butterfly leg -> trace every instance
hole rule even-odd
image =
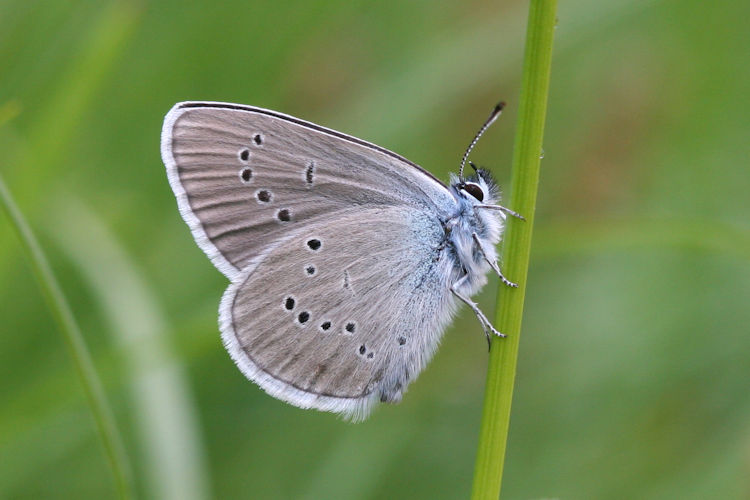
[[[450,289],[453,294],[459,299],[470,307],[477,317],[482,326],[488,342],[488,347],[490,343],[490,333],[491,333],[500,337],[505,337],[505,335],[498,331],[491,323],[479,308],[477,304],[468,297],[465,296],[458,291],[459,287],[468,279],[468,275],[465,275],[453,284]]]
[[[500,211],[503,218],[505,219],[506,215],[510,215],[520,220],[524,221],[527,219],[520,214],[506,207],[498,205],[494,205],[478,204],[479,205],[474,205],[474,209],[480,208],[481,209],[487,209]]]
[[[473,233],[472,236],[484,258],[499,277],[502,282],[506,285],[510,287],[517,288],[518,286],[516,283],[512,282],[505,277],[502,273],[496,261],[492,259],[488,258],[487,253],[484,248],[479,237],[476,233]]]

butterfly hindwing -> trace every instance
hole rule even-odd
[[[175,106],[166,117],[162,133],[162,156],[183,217],[189,225],[198,244],[225,275],[234,281],[245,267],[254,263],[264,248],[286,237],[296,226],[332,220],[353,207],[408,206],[440,215],[453,205],[451,195],[444,185],[430,174],[407,160],[382,148],[322,127],[264,109],[221,103],[184,102]]]
[[[397,401],[408,384],[426,364],[437,346],[442,328],[453,308],[440,247],[444,232],[435,216],[411,207],[403,205],[344,211],[334,220],[309,224],[295,230],[269,248],[229,287],[222,300],[220,320],[224,343],[243,373],[272,395],[300,407],[338,412],[352,419],[364,418],[375,401]]]

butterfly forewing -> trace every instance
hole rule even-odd
[[[300,225],[334,220],[339,214],[355,207],[411,206],[440,216],[452,202],[450,193],[441,183],[424,170],[393,153],[355,138],[267,110],[220,103],[180,103],[167,116],[162,134],[162,155],[183,216],[189,225],[198,243],[222,272],[232,280],[272,243],[286,237],[292,229]]]
[[[361,209],[342,213],[334,220],[308,224],[293,231],[262,254],[225,293],[221,309],[221,327],[225,344],[242,371],[274,396],[300,406],[339,412],[354,420],[365,416],[374,401],[397,401],[407,384],[427,362],[437,344],[441,311],[448,308],[448,284],[440,282],[446,274],[437,272],[442,229],[433,217],[410,206]],[[429,294],[421,293],[426,289],[439,292]]]

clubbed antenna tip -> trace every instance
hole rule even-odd
[[[467,148],[462,158],[459,173],[459,178],[463,181],[463,173],[466,162],[470,153],[480,138],[491,124],[499,117],[506,103],[502,101],[496,105],[488,118],[479,130]]]

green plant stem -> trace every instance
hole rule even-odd
[[[527,217],[525,222],[509,218],[503,246],[506,277],[520,284],[516,290],[500,284],[496,322],[500,330],[508,336],[504,339],[496,338],[492,340],[473,486],[472,499],[497,499],[500,493],[518,352],[537,191],[549,82],[553,36],[556,22],[556,0],[531,0],[530,4],[520,99],[518,124],[513,157],[509,206]]]
[[[85,392],[90,407],[115,480],[115,486],[120,498],[126,499],[131,497],[130,479],[130,470],[121,437],[114,420],[113,414],[107,402],[103,388],[94,367],[93,361],[71,310],[39,244],[14,201],[1,176],[0,179],[0,205],[6,212],[28,255],[35,274],[50,309],[62,332]]]

